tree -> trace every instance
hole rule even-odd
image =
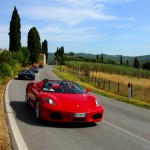
[[[96,59],[98,60],[99,59],[99,55],[96,55]]]
[[[139,68],[139,62],[137,58],[138,57],[135,57],[134,64],[134,68]]]
[[[25,66],[29,64],[30,55],[30,51],[29,50],[27,47],[23,47],[22,46],[21,51],[23,55],[22,65]]]
[[[129,60],[127,60],[127,66],[129,66]]]
[[[103,52],[101,55],[101,60],[103,63]]]
[[[120,65],[122,65],[123,64],[122,55],[120,55]]]
[[[150,70],[150,61],[146,62],[143,64],[143,69],[145,69]]]
[[[48,59],[48,45],[47,40],[44,40],[44,42],[42,42],[42,54],[43,52],[46,56],[46,63]]]
[[[70,52],[69,54],[70,56],[74,56],[75,55],[74,52]]]
[[[8,33],[9,35],[10,40],[9,45],[9,50],[12,51],[19,51],[21,48],[21,34],[20,27],[21,29],[20,18],[18,12],[15,6],[14,8],[14,12],[13,10],[12,17],[10,23],[10,29],[9,27],[10,32]]]
[[[12,59],[12,52],[5,50],[1,52],[0,55],[0,64],[7,63],[11,61]]]
[[[60,48],[57,47],[57,51],[54,53],[55,57],[55,61],[56,61],[56,59],[59,64],[63,64],[65,52],[64,54],[64,47],[63,46]]]
[[[29,30],[28,35],[28,42],[27,47],[30,51],[30,61],[32,64],[38,62],[39,60],[39,55],[41,51],[41,46],[39,33],[35,27],[33,27]]]

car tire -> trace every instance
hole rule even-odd
[[[25,103],[28,107],[29,105],[28,98],[28,94],[26,90],[25,99]]]
[[[36,119],[40,120],[41,119],[40,116],[40,109],[39,100],[36,101],[35,111],[35,115]]]
[[[35,77],[32,77],[31,80],[35,80]]]

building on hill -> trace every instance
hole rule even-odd
[[[46,55],[42,53],[39,55],[39,64],[47,65],[46,64]]]

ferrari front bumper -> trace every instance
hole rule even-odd
[[[40,114],[42,119],[49,121],[58,122],[97,122],[101,121],[103,117],[104,109],[102,106],[97,108],[97,109],[85,111],[77,110],[78,111],[74,110],[61,110],[49,108],[50,107],[41,106],[41,111],[40,111],[41,113]],[[83,116],[75,116],[75,114],[86,114]]]

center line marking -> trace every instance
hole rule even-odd
[[[105,120],[102,121],[105,122],[105,123],[110,125],[113,126],[113,127],[118,129],[124,132],[137,138],[141,140],[150,144],[150,141],[143,138],[139,136],[128,131],[113,124]]]

